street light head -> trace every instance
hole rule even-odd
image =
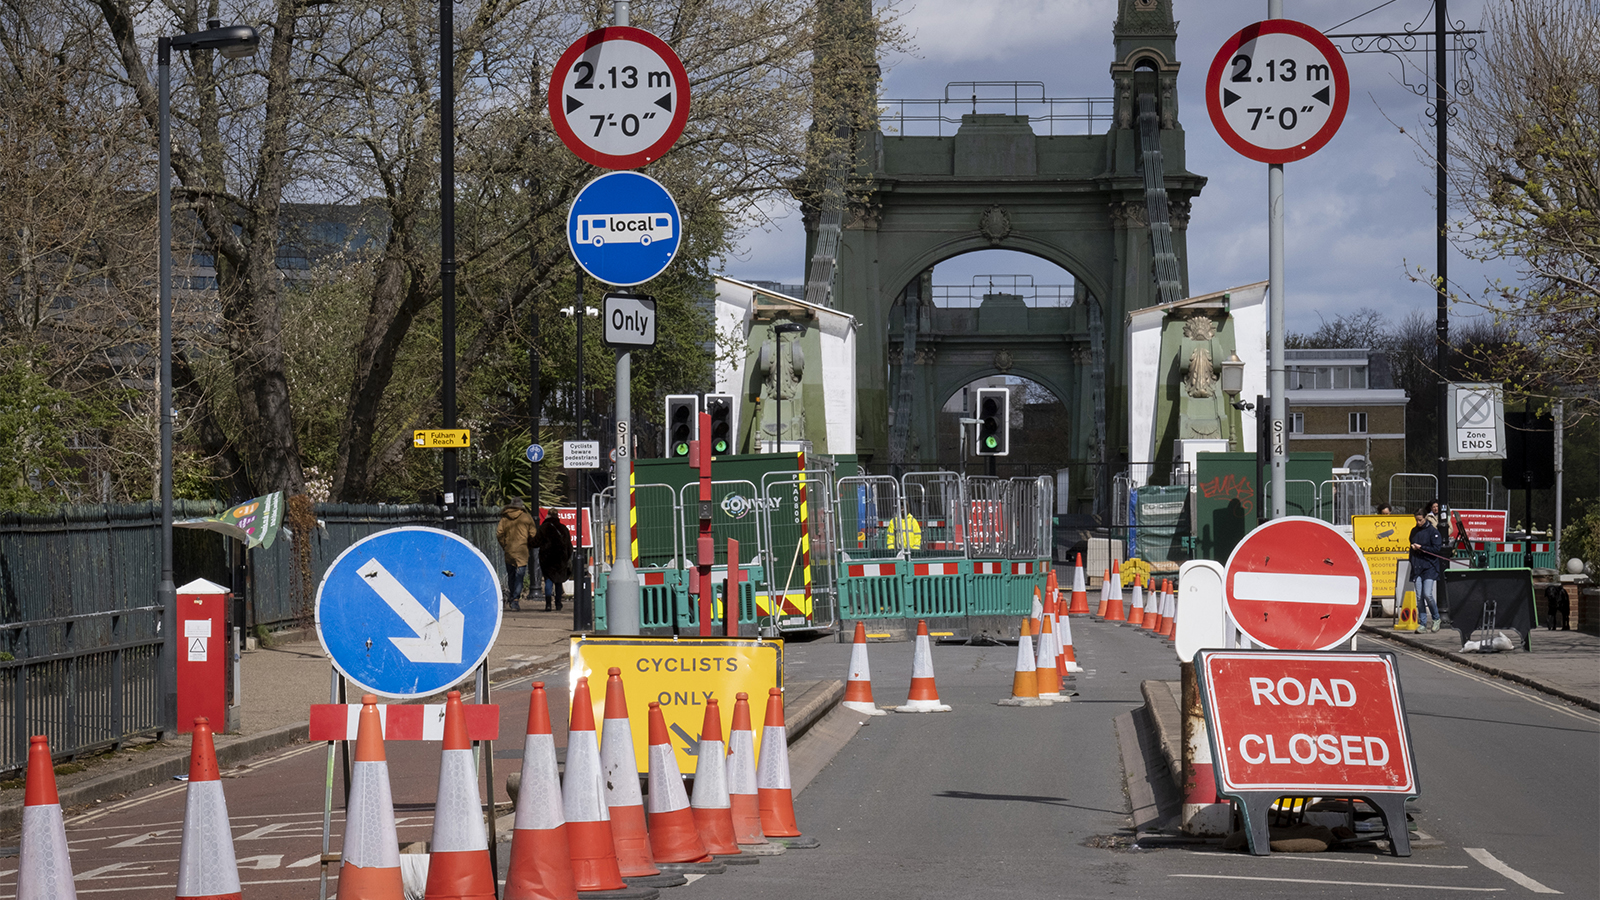
[[[1229,359],[1220,364],[1221,371],[1220,380],[1221,389],[1228,395],[1237,395],[1243,390],[1244,362],[1235,354],[1231,355]]]
[[[218,50],[228,59],[238,59],[254,56],[259,43],[259,34],[256,28],[247,25],[221,26],[219,20],[212,20],[206,30],[174,36],[170,40],[170,47],[179,50]]]

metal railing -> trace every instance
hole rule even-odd
[[[1057,124],[1082,123],[1083,130],[1070,133],[1094,134],[1098,122],[1109,128],[1113,120],[1114,97],[1052,98],[1045,96],[1045,83],[1033,81],[948,82],[941,99],[879,99],[879,124],[884,133],[899,136],[944,136],[944,127],[950,124],[952,134],[960,126],[963,115],[981,113],[1018,116],[1027,115],[1030,125],[1043,124],[1047,136],[1057,136]]]
[[[1489,509],[1491,486],[1487,476],[1466,474],[1450,474],[1449,479],[1449,495],[1447,504],[1450,508],[1471,509]]]
[[[1413,512],[1438,497],[1438,484],[1437,477],[1430,473],[1395,473],[1390,476],[1387,501],[1395,513]]]
[[[0,662],[0,774],[11,774],[26,767],[29,736],[45,734],[57,759],[119,746],[131,737],[158,732],[161,726],[160,673],[163,641],[159,631],[161,606],[145,606],[128,609],[64,616],[0,625],[0,644],[12,658]]]
[[[1075,286],[1071,284],[1035,284],[1031,275],[994,275],[974,275],[969,285],[944,285],[936,284],[932,286],[932,299],[934,307],[955,309],[976,308],[982,305],[986,297],[994,295],[1011,295],[1020,297],[1025,307],[1033,308],[1067,308],[1072,306],[1075,298]]]

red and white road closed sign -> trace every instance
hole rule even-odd
[[[1225,794],[1275,791],[1303,795],[1377,792],[1416,795],[1417,786],[1404,709],[1392,653],[1302,653],[1206,650],[1198,653],[1203,703],[1212,741],[1219,790]]]
[[[1317,650],[1333,648],[1349,640],[1364,620],[1370,608],[1372,577],[1363,553],[1347,536],[1322,520],[1308,517],[1286,517],[1270,521],[1252,531],[1236,546],[1227,563],[1224,581],[1224,597],[1228,612],[1239,627],[1254,642],[1272,650]]]

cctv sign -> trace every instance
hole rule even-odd
[[[1416,795],[1417,783],[1402,698],[1393,653],[1280,652],[1201,650],[1196,656],[1196,667],[1215,760],[1218,791],[1226,795],[1275,791],[1299,796],[1332,793],[1384,793]]]
[[[602,310],[603,326],[602,342],[608,346],[626,348],[652,347],[656,344],[657,301],[651,296],[616,293],[607,293],[604,298]]]

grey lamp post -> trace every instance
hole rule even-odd
[[[226,58],[243,58],[255,54],[259,39],[256,28],[248,26],[221,27],[219,20],[211,20],[203,31],[158,38],[158,139],[159,167],[158,180],[160,363],[160,439],[161,571],[158,593],[163,612],[162,719],[164,730],[176,730],[176,600],[173,567],[172,435],[174,418],[172,391],[172,301],[170,129],[170,58],[172,50],[219,50]]]

